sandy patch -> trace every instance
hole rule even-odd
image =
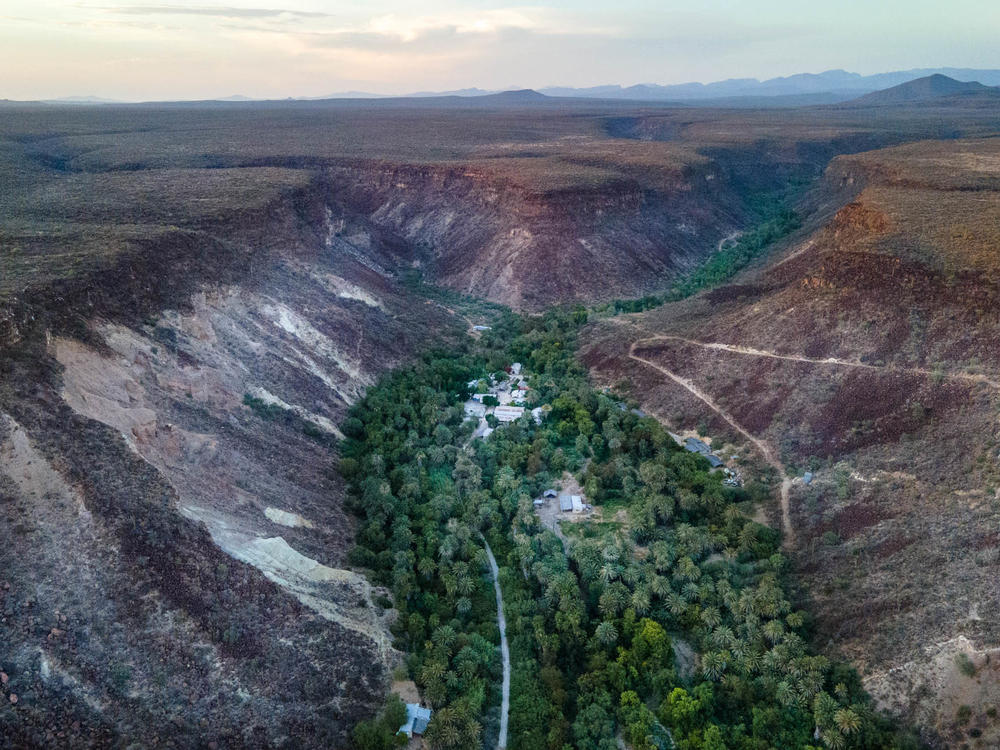
[[[294,528],[298,527],[313,528],[313,523],[300,515],[268,506],[265,510],[264,513],[267,518],[274,523],[284,526]]]

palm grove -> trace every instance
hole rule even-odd
[[[791,606],[778,533],[749,519],[753,502],[767,495],[725,486],[703,458],[681,450],[655,420],[639,416],[591,386],[574,356],[576,332],[588,315],[579,307],[530,318],[507,313],[481,338],[425,354],[417,364],[390,373],[354,408],[344,427],[340,469],[351,485],[353,509],[361,520],[352,562],[369,570],[374,581],[391,589],[398,616],[393,627],[398,647],[408,653],[406,667],[434,711],[426,737],[433,749],[495,746],[500,677],[496,611],[482,539],[488,539],[500,563],[513,669],[508,746],[515,750],[614,750],[619,736],[634,750],[764,750],[768,748],[884,748],[917,746],[876,713],[852,669],[810,652],[808,615]],[[523,362],[530,375],[531,399],[552,408],[540,425],[527,416],[494,432],[487,440],[469,441],[473,428],[462,411],[470,381],[499,371],[513,360]],[[626,510],[627,522],[602,524],[576,535],[567,546],[538,520],[531,501],[567,471],[576,474],[592,504]],[[401,707],[397,700],[355,730],[355,744],[363,750],[395,747]]]

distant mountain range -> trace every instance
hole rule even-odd
[[[626,87],[616,85],[581,88],[547,87],[539,90],[546,95],[601,98],[684,101],[740,98],[745,97],[816,97],[821,94],[831,101],[843,101],[933,75],[942,75],[961,81],[974,81],[991,86],[1000,85],[1000,69],[933,68],[899,71],[866,76],[841,70],[832,70],[816,74],[799,74],[760,81],[756,79],[731,79],[707,84],[689,83],[670,85],[642,84]]]
[[[842,70],[832,70],[816,74],[806,73],[763,80],[751,78],[726,80],[710,83],[687,83],[667,85],[643,84],[629,86],[607,85],[580,88],[564,87],[547,87],[537,90],[495,91],[473,88],[441,92],[417,92],[400,97],[360,91],[350,91],[312,97],[289,97],[289,101],[316,101],[332,99],[422,99],[451,100],[459,98],[515,103],[539,101],[544,97],[652,101],[724,106],[793,106],[835,104],[852,101],[876,92],[890,91],[917,80],[929,81],[923,94],[927,97],[940,96],[944,80],[960,84],[976,82],[985,89],[1000,85],[1000,69],[922,68],[864,76]],[[118,102],[94,96],[76,96],[46,101],[61,104],[97,104]],[[899,94],[887,94],[888,99],[859,100],[860,104],[891,104],[893,96],[917,96],[917,90],[903,89]],[[264,101],[241,95],[233,95],[209,100],[221,102]],[[950,87],[949,92],[958,95],[971,93]]]
[[[910,104],[942,99],[959,99],[965,102],[973,100],[994,101],[1000,105],[1000,88],[984,85],[978,82],[962,82],[941,74],[934,74],[885,89],[870,93],[850,101],[850,105],[871,106]]]

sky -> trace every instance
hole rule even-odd
[[[0,0],[0,99],[38,99],[89,95],[126,100],[198,99],[240,95],[262,98],[324,95],[352,90],[392,94],[477,87],[489,90],[611,84],[707,82],[729,78],[763,78],[839,68],[864,74],[927,67],[1000,68],[1000,3],[995,0],[753,0],[602,0],[553,0],[527,5],[487,0],[162,0],[81,0]]]

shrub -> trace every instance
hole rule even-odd
[[[967,654],[963,653],[959,653],[955,658],[956,664],[960,672],[970,678],[975,676],[977,672],[977,668]]]

